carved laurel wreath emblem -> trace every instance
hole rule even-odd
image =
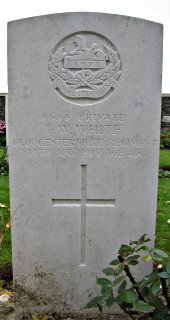
[[[89,49],[86,45],[86,38],[82,35],[76,35],[75,40],[75,50],[68,52],[66,52],[64,47],[57,48],[54,52],[51,53],[49,61],[49,75],[55,89],[58,89],[65,96],[69,98],[88,98],[97,99],[103,97],[111,88],[115,89],[121,74],[121,64],[119,55],[116,49],[115,50],[109,47],[105,44],[99,45],[93,42]]]

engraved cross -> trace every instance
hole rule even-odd
[[[56,207],[73,207],[73,206],[77,207],[81,207],[81,238],[80,255],[81,259],[79,267],[80,266],[86,266],[86,208],[89,207],[109,207],[114,208],[115,206],[115,199],[88,199],[86,190],[87,186],[87,165],[81,165],[81,199],[52,199],[52,205]]]

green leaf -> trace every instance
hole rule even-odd
[[[112,265],[116,265],[120,264],[120,261],[117,259],[115,259],[109,263]]]
[[[137,301],[138,297],[136,293],[133,291],[129,289],[127,290],[122,292],[120,295],[121,300],[127,303],[135,303],[133,302]]]
[[[144,234],[139,238],[138,243],[141,244],[145,241],[146,234]]]
[[[115,300],[113,297],[114,296],[110,296],[106,301],[106,305],[109,307],[114,304]]]
[[[98,278],[97,276],[96,281],[96,283],[100,285],[101,286],[113,285],[111,284],[113,283],[109,280],[104,278]]]
[[[102,319],[98,314],[95,319],[96,320],[102,320]]]
[[[158,261],[156,262],[164,263],[166,258],[165,257],[161,257],[156,254],[153,254],[153,260]]]
[[[133,310],[141,312],[145,312],[146,313],[151,312],[155,309],[153,307],[148,304],[144,302],[139,300],[140,301],[136,301],[133,305]]]
[[[151,290],[150,289],[150,293],[148,297],[149,303],[150,304],[156,308],[159,309],[157,308],[161,309],[164,305],[163,301],[160,299],[159,299],[153,295]]]
[[[130,265],[135,265],[139,264],[139,262],[134,260],[135,261],[131,261],[127,263]]]
[[[148,238],[144,240],[144,243],[152,241],[150,240],[152,239]]]
[[[133,245],[134,244],[138,245],[138,241],[130,241],[129,245]]]
[[[141,291],[141,295],[144,297],[148,297],[149,293],[149,291],[148,287],[145,286]]]
[[[102,270],[104,274],[108,276],[113,275],[114,275],[114,271],[113,268],[109,267],[111,268],[107,267],[109,268],[106,268]]]
[[[166,265],[166,269],[167,273],[169,273],[170,275],[170,261],[169,259]]]
[[[160,281],[157,281],[151,285],[150,289],[153,295],[157,295],[156,294],[160,289]]]
[[[113,281],[113,286],[115,286],[119,284],[124,278],[124,276],[120,276]]]
[[[153,250],[154,254],[155,253],[161,257],[165,258],[169,258],[169,256],[167,255],[168,254],[163,251],[159,249],[155,248]]]
[[[161,272],[158,274],[160,278],[170,278],[170,274],[166,273],[168,272],[162,271],[164,272]]]
[[[107,297],[112,296],[113,292],[112,294],[112,288],[107,286],[102,286],[101,290],[102,296]]]
[[[150,248],[147,246],[142,246],[140,247],[135,250],[136,252],[143,251],[150,251]]]
[[[123,256],[127,256],[133,253],[134,251],[134,250],[131,246],[123,244],[122,245],[120,249],[119,249],[118,253]]]
[[[153,283],[154,282],[160,281],[158,274],[158,272],[152,272],[148,277],[149,281]]]
[[[127,282],[125,279],[121,284],[118,289],[118,292],[119,294],[126,289],[127,283]]]
[[[123,272],[124,270],[124,264],[122,263],[120,263],[116,268],[114,271],[114,275],[117,276]]]
[[[102,312],[103,309],[101,304],[98,303],[97,306],[100,312]]]
[[[139,238],[138,243],[141,244],[151,241],[151,239],[150,238],[146,238],[146,234],[143,235]]]
[[[152,261],[152,256],[145,256],[141,259],[145,262],[149,262]]]
[[[158,309],[154,311],[153,315],[154,319],[163,320],[168,320],[170,319],[169,315],[169,311],[167,307],[163,307],[162,309]]]
[[[99,306],[97,305],[102,305],[104,302],[105,301],[102,296],[99,296],[92,299],[92,300],[88,302],[85,308],[95,308]]]
[[[140,282],[136,282],[136,284],[140,289],[141,290],[142,290],[148,285],[149,281],[147,278],[143,278]]]
[[[138,259],[139,257],[140,259],[140,255],[131,255],[133,256],[129,256],[126,260],[128,262],[129,261],[133,261]]]

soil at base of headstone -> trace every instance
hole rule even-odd
[[[162,166],[158,169],[167,170],[165,171],[170,171],[170,165],[165,165],[163,166]]]
[[[111,316],[102,316],[102,320],[129,320],[130,318],[130,317],[123,315],[113,315]],[[63,318],[53,318],[56,320],[94,320],[96,319],[96,315],[95,317],[78,318],[77,317],[75,318],[69,318],[71,317]]]
[[[96,318],[96,316],[91,317],[89,316],[83,317],[81,316],[79,317],[75,316],[77,317],[72,316],[74,317],[67,315],[69,316],[62,317],[54,315],[50,317],[47,319],[52,320],[95,320]],[[115,314],[116,315],[109,315],[103,316],[102,314],[102,320],[128,320],[132,319],[128,316]],[[25,317],[18,319],[21,320],[32,320],[32,316],[31,318],[26,316],[23,316]],[[14,318],[15,320],[15,317]]]
[[[0,266],[0,279],[5,280],[7,282],[9,282],[13,280],[13,275],[12,266],[10,265],[6,265],[8,266]]]
[[[15,317],[14,310],[14,304],[12,303],[0,303],[0,319],[3,320],[14,320],[14,315]]]
[[[113,315],[111,316],[102,316],[102,320],[129,320],[130,318],[130,317],[122,315]],[[52,319],[59,320],[95,320],[96,318],[96,316],[92,318],[92,317],[81,318],[83,317],[77,318],[78,317],[70,318],[72,317],[62,318],[55,317]]]

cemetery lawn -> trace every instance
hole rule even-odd
[[[157,211],[156,232],[156,241],[155,245],[161,249],[165,250],[170,256],[170,223],[166,223],[170,218],[170,178],[160,178],[159,180],[158,193]]]
[[[166,169],[168,166],[170,170],[170,150],[168,149],[163,149],[161,150],[160,151],[160,162],[159,167],[163,169]]]
[[[7,276],[8,277],[7,273],[9,272],[9,268],[11,271],[11,264],[12,259],[11,248],[11,236],[10,229],[9,229],[6,234],[5,240],[2,246],[1,248],[0,246],[0,273],[1,275],[5,273],[6,274],[5,277]],[[9,207],[9,177],[7,176],[0,176],[0,203],[2,203]],[[3,214],[2,210],[4,209],[0,209]]]
[[[0,147],[0,159],[3,155],[4,151],[2,147]]]

